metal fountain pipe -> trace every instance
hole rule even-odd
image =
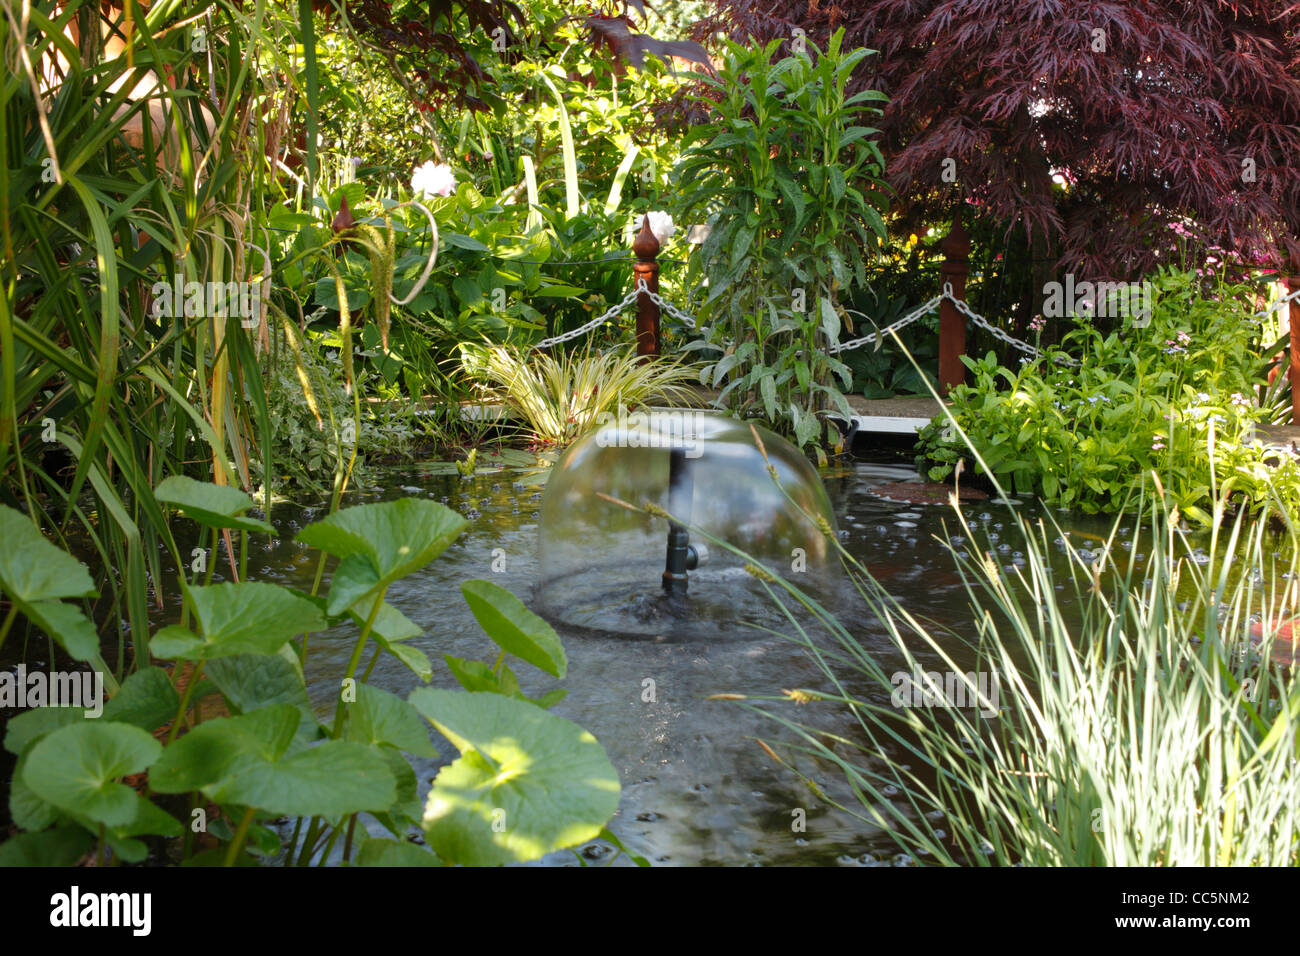
[[[697,556],[695,550],[690,544],[686,527],[671,518],[669,524],[665,570],[662,577],[664,591],[671,595],[685,596],[688,588],[688,572],[697,566]],[[693,479],[690,462],[683,448],[675,447],[670,450],[670,464],[668,512],[686,521],[690,521],[693,490]]]

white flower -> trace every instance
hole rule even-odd
[[[676,232],[676,227],[670,214],[660,211],[652,211],[648,213],[651,231],[662,245]],[[641,229],[645,217],[639,217],[636,222],[637,232]]]
[[[456,181],[450,166],[429,161],[414,170],[411,181],[412,190],[416,195],[449,196],[456,190]]]

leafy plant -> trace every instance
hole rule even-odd
[[[422,631],[384,599],[389,587],[433,561],[467,525],[457,513],[429,500],[406,499],[342,509],[302,529],[297,539],[338,558],[326,597],[242,578],[235,582],[181,581],[186,607],[181,623],[157,630],[150,642],[155,658],[191,663],[192,667],[142,667],[113,692],[100,720],[73,708],[38,708],[11,719],[3,744],[18,760],[10,797],[11,814],[24,833],[0,847],[0,864],[71,864],[93,845],[100,862],[140,862],[150,851],[142,836],[185,841],[172,849],[184,864],[328,861],[341,835],[343,861],[351,860],[358,814],[369,813],[399,841],[419,826],[436,855],[402,842],[368,840],[359,848],[358,862],[407,865],[436,862],[487,865],[529,860],[601,835],[619,800],[619,777],[594,736],[545,710],[564,696],[556,690],[535,701],[525,698],[505,660],[508,653],[563,679],[567,663],[559,636],[508,592],[487,581],[468,582],[462,589],[474,615],[501,650],[494,666],[448,657],[448,666],[470,693],[417,688],[407,701],[364,683],[381,652],[390,654],[426,681],[433,671],[425,654],[406,643]],[[359,627],[330,726],[321,725],[310,707],[302,673],[308,634],[350,620]],[[237,489],[172,478],[159,487],[159,496],[213,532],[263,530],[261,521],[244,516],[253,501]],[[33,540],[25,549],[47,548],[61,556],[45,564],[44,583],[0,567],[0,585],[14,602],[5,631],[20,607],[44,628],[43,603],[85,594],[89,579],[79,565],[47,542]],[[436,757],[423,719],[436,726],[462,753],[439,772],[423,812],[418,805],[416,776],[407,756]],[[197,850],[171,796],[188,796],[189,818],[213,823],[203,827],[214,846]],[[39,537],[24,516],[0,506],[0,518],[14,534]],[[229,715],[200,721],[197,700],[218,693]],[[269,824],[284,816],[297,819],[287,845]],[[366,672],[358,674],[366,648],[374,647]]]
[[[720,398],[742,413],[759,413],[791,434],[801,447],[815,441],[830,443],[825,413],[832,409],[847,419],[851,414],[835,379],[846,389],[853,379],[847,366],[830,352],[847,326],[842,300],[852,290],[866,287],[864,261],[886,232],[876,204],[883,204],[883,161],[872,139],[875,129],[860,124],[886,97],[872,90],[848,97],[844,87],[871,50],[841,51],[842,33],[836,33],[825,48],[772,62],[778,43],[757,50],[730,43],[717,76],[702,80],[710,95],[697,97],[713,111],[709,122],[688,131],[678,173],[684,191],[680,204],[687,221],[708,221],[711,231],[692,258],[692,269],[709,284],[701,317],[706,323],[704,341],[693,346],[723,351],[703,372],[702,382],[723,388]]]
[[[975,380],[951,392],[953,422],[943,415],[920,432],[919,443],[932,481],[949,477],[968,444],[979,451],[983,468],[1018,491],[1036,493],[1052,504],[1093,513],[1135,505],[1128,493],[1137,477],[1154,469],[1185,514],[1201,523],[1210,520],[1204,505],[1213,498],[1214,481],[1206,444],[1212,444],[1221,470],[1218,477],[1253,504],[1265,504],[1273,493],[1263,484],[1245,477],[1268,453],[1248,447],[1249,429],[1264,415],[1250,397],[1262,379],[1261,326],[1250,314],[1244,287],[1225,287],[1215,298],[1202,295],[1192,273],[1167,271],[1155,277],[1150,324],[1136,325],[1128,318],[1119,330],[1104,335],[1083,319],[1060,343],[1015,370],[1000,367],[993,356],[963,359]]]

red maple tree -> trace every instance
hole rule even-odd
[[[946,218],[962,206],[1044,245],[1064,268],[1097,277],[1133,277],[1156,266],[1169,243],[1169,224],[1186,223],[1208,244],[1215,242],[1248,263],[1300,270],[1300,13],[1300,4],[1270,0],[1158,0],[834,0],[717,0],[714,16],[699,26],[699,37],[720,29],[737,39],[786,39],[788,49],[800,43],[798,30],[820,46],[837,27],[846,29],[845,43],[879,50],[860,71],[857,85],[887,92],[891,100],[880,124],[889,178],[911,220]]]

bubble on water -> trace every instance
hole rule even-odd
[[[894,516],[899,519],[912,520],[921,519],[921,514],[913,512],[899,512]]]
[[[1003,543],[997,546],[997,550],[1001,553],[1005,553],[1011,550],[1010,544]]]
[[[912,528],[917,527],[916,522],[906,521],[896,521],[895,524],[896,527],[905,528]]]
[[[979,520],[987,522],[987,521],[991,520],[992,516],[989,512],[984,512],[979,515]]]
[[[402,485],[399,490],[412,494],[420,494],[424,489],[414,486]]]
[[[897,796],[901,791],[895,785],[887,785],[880,791],[884,796],[889,797]]]
[[[917,866],[916,861],[910,855],[903,853],[895,855],[892,859],[892,865],[898,867]]]

